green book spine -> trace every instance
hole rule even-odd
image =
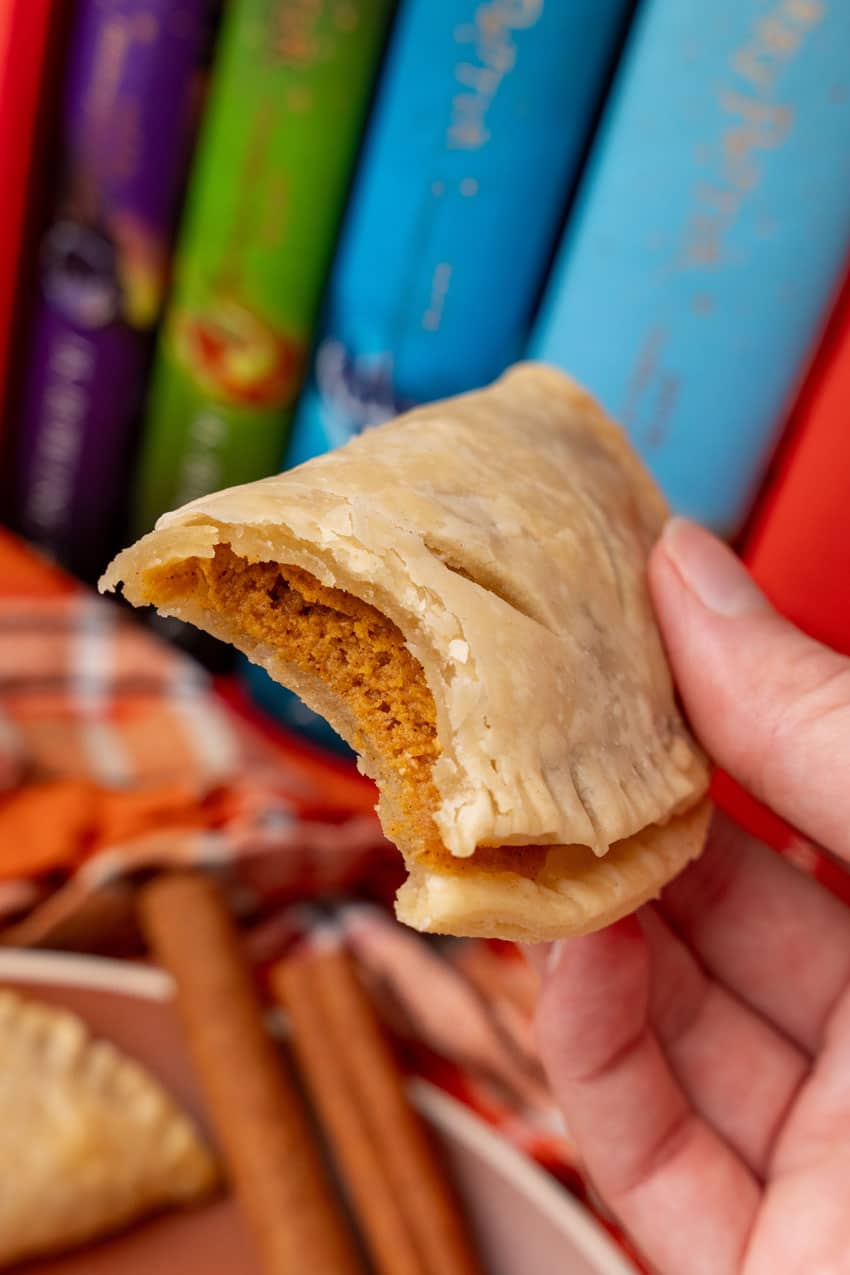
[[[207,111],[195,159],[176,259],[174,290],[160,337],[147,407],[132,514],[135,533],[149,529],[161,512],[219,487],[253,480],[278,469],[294,404],[303,376],[317,311],[392,6],[392,0],[232,0],[226,10]]]

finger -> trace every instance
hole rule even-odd
[[[773,1175],[804,1172],[823,1157],[825,1151],[831,1148],[840,1151],[850,1166],[850,1148],[841,1133],[850,1123],[850,1080],[848,1076],[848,1055],[850,1051],[850,990],[847,991],[831,1017],[829,1033],[825,1047],[818,1058],[810,1079],[803,1087],[778,1144],[771,1165]]]
[[[636,920],[631,918],[594,934],[566,942],[558,948],[554,966],[544,977],[537,1019],[542,1058],[570,1129],[596,1187],[663,1275],[734,1275],[761,1196],[757,1182],[745,1165],[709,1126],[693,1112],[672,1075],[647,1020],[649,964],[647,947]]]
[[[759,1013],[766,1017],[811,1055],[819,1050],[827,1018],[850,977],[850,910],[811,879],[722,816],[716,814],[705,853],[664,890],[660,903],[661,910],[698,956],[710,973]]]
[[[832,1015],[825,1047],[793,1106],[771,1161],[771,1177],[751,1240],[743,1275],[776,1275],[778,1269],[791,1275],[822,1275],[847,1269],[847,1256],[850,1251],[850,1216],[847,1209],[845,1184],[850,1176],[850,1147],[845,1133],[850,1123],[850,1088],[847,1063],[850,1040],[850,996],[846,996]],[[793,1225],[793,1219],[804,1219],[804,1225]]]
[[[696,959],[652,907],[643,908],[639,919],[649,947],[651,965],[649,1019],[674,1075],[693,1106],[760,1178],[765,1176],[779,1128],[810,1067],[808,1057],[721,985],[707,976]]]
[[[546,972],[547,967],[557,956],[558,943],[549,942],[539,942],[535,943],[521,943],[517,945],[528,963],[535,972],[541,976]]]
[[[850,757],[850,662],[796,630],[771,608],[732,551],[697,526],[679,518],[670,521],[650,560],[650,578],[654,602],[677,680],[694,729],[714,759],[780,815],[850,860],[850,806],[846,774]]]

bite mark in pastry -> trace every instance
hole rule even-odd
[[[84,1023],[74,1014],[0,989],[0,1266],[75,1246],[115,1230],[144,1215],[165,1206],[188,1203],[205,1195],[217,1181],[215,1162],[191,1122],[147,1071],[106,1041],[92,1039]]]
[[[290,472],[203,498],[160,520],[155,531],[117,557],[102,581],[138,605],[150,603],[232,642],[321,713],[357,748],[363,768],[379,782],[381,823],[404,855],[410,875],[398,897],[398,916],[419,929],[535,940],[585,932],[624,914],[651,896],[702,848],[708,817],[707,766],[680,716],[646,584],[646,558],[668,512],[660,493],[619,430],[575,383],[546,366],[522,365],[485,390],[418,409]]]

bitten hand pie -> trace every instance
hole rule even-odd
[[[195,1200],[209,1191],[217,1179],[215,1164],[191,1122],[145,1070],[106,1041],[92,1039],[82,1021],[69,1012],[0,989],[0,1266],[77,1245],[112,1231],[155,1209]]]
[[[202,498],[160,519],[156,530],[119,555],[100,582],[138,605],[150,603],[231,642],[326,717],[360,754],[362,768],[379,783],[381,824],[404,856],[410,874],[397,899],[397,916],[419,930],[533,940],[583,933],[611,922],[653,896],[702,848],[708,817],[706,762],[682,721],[648,593],[645,561],[668,513],[662,497],[620,430],[578,385],[547,366],[519,365],[488,389],[414,410],[293,471]]]

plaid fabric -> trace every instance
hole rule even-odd
[[[142,874],[173,863],[207,865],[224,877],[241,912],[260,912],[291,897],[309,897],[348,889],[368,878],[379,893],[391,888],[398,876],[397,859],[382,837],[374,815],[372,786],[349,771],[272,737],[224,704],[198,666],[143,629],[122,608],[79,588],[4,533],[0,533],[0,940],[100,949],[132,944],[132,884]]]

